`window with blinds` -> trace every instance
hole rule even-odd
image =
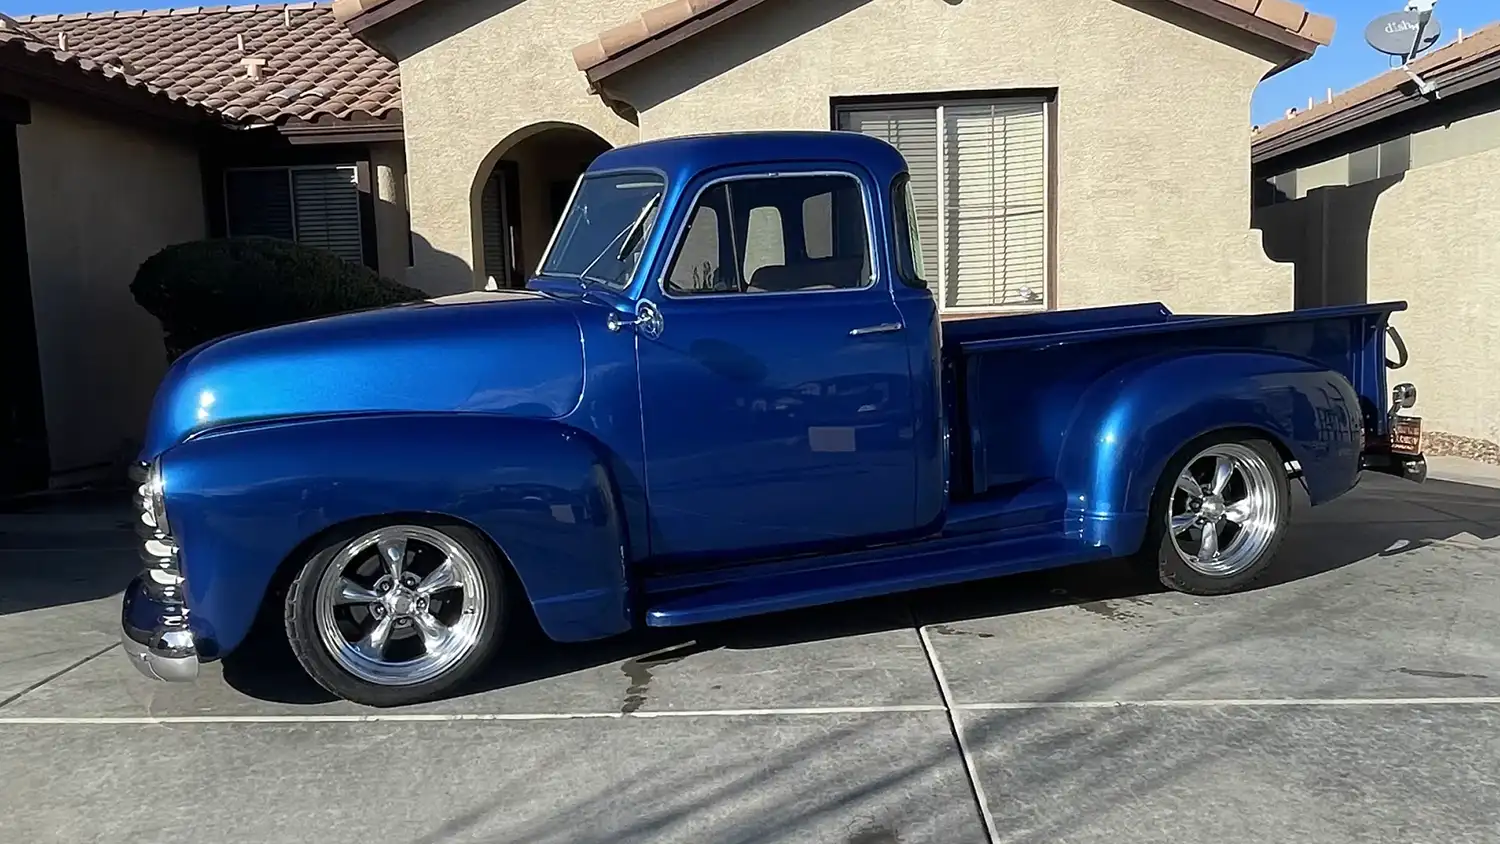
[[[1047,308],[1047,142],[1045,101],[1041,99],[1002,99],[877,108],[851,107],[839,109],[839,128],[878,137],[892,144],[907,159],[922,260],[943,311]]]
[[[363,263],[364,251],[357,171],[353,165],[228,170],[225,175],[226,225],[230,236],[266,236],[282,238],[329,251],[350,262]]]

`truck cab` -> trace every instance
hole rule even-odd
[[[202,346],[176,362],[160,387],[136,477],[146,572],[125,591],[121,636],[136,667],[161,679],[194,679],[200,663],[230,654],[256,629],[287,638],[306,672],[336,695],[377,706],[407,703],[448,693],[496,654],[512,660],[503,631],[516,612],[529,612],[556,641],[592,640],[639,627],[695,624],[1112,557],[1126,558],[1173,588],[1204,595],[1245,589],[1269,572],[1290,516],[1291,481],[1319,505],[1348,491],[1367,467],[1421,479],[1422,456],[1397,412],[1416,401],[1409,384],[1387,391],[1383,341],[1398,303],[1231,317],[1175,315],[1159,303],[942,322],[924,268],[904,159],[882,140],[844,132],[765,132],[663,139],[605,152],[583,176],[527,290],[479,292],[264,329]]]
[[[620,354],[621,366],[633,370],[638,394],[639,466],[651,512],[645,555],[664,567],[709,556],[753,557],[910,536],[934,525],[942,515],[943,439],[940,386],[940,338],[935,304],[913,259],[904,164],[894,149],[876,139],[827,132],[678,139],[606,152],[583,179],[531,286],[554,295],[608,295],[621,315],[595,326],[620,335],[584,342]]]

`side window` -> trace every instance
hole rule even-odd
[[[709,292],[724,292],[717,287],[721,262],[720,227],[719,213],[711,205],[700,202],[689,223],[678,254],[673,262],[666,283],[667,292],[676,295]]]
[[[833,242],[834,238],[833,223],[834,214],[833,207],[834,193],[828,192],[808,197],[802,204],[803,234],[806,256],[815,259],[829,258],[833,256]]]
[[[867,216],[861,183],[851,175],[815,174],[733,180],[716,184],[700,195],[664,281],[670,295],[778,293],[865,288],[873,283]]]
[[[744,249],[745,258],[741,277],[747,280],[754,279],[758,271],[765,267],[784,266],[787,261],[783,224],[779,208],[773,204],[750,207]]]

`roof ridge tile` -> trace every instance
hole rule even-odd
[[[735,2],[736,7],[748,8],[759,4],[762,0],[660,0],[656,5],[638,12],[625,21],[600,31],[591,39],[573,48],[572,54],[576,68],[587,73],[604,64]],[[1270,24],[1291,35],[1291,42],[1308,55],[1319,46],[1327,46],[1332,40],[1335,28],[1334,19],[1311,12],[1302,4],[1293,0],[1172,0],[1183,6],[1210,14],[1203,6],[1204,1],[1225,6],[1226,21],[1234,21],[1234,16],[1247,15],[1257,20],[1258,31],[1264,30],[1264,24]],[[334,4],[334,15],[357,32],[362,28],[355,20],[390,0],[338,0]],[[732,15],[736,11],[732,8],[726,11]],[[1247,21],[1243,28],[1251,28]]]
[[[55,48],[60,35],[66,35],[68,49],[81,61],[107,75],[119,73],[111,67],[122,64],[129,78],[144,82],[230,122],[278,122],[293,116],[325,116],[330,120],[348,120],[352,104],[373,114],[400,113],[399,71],[396,64],[356,37],[336,19],[327,0],[228,6],[225,0],[207,2],[159,9],[27,16],[40,45]],[[1,32],[0,37],[18,40],[23,24]],[[245,68],[248,60],[258,63],[253,79]],[[243,36],[245,50],[236,36]]]
[[[244,4],[238,5],[188,6],[109,10],[63,13],[44,13],[9,16],[21,23],[98,20],[122,18],[203,15],[228,13],[297,11],[332,7],[332,0],[300,0],[300,2]]]

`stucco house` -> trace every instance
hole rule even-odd
[[[167,245],[227,232],[272,234],[321,245],[350,259],[398,272],[412,255],[404,207],[376,198],[393,195],[392,173],[403,173],[397,67],[355,38],[321,5],[98,13],[0,18],[0,202],[4,202],[0,324],[6,355],[0,399],[0,494],[121,476],[120,464],[134,456],[152,396],[166,364],[159,324],[134,302],[128,287],[142,261]]]
[[[1264,76],[1308,57],[1333,35],[1333,22],[1286,0],[681,0],[648,9],[630,0],[334,0],[334,13],[350,30],[399,64],[411,224],[426,243],[415,253],[410,282],[436,293],[466,289],[487,278],[517,279],[535,264],[574,176],[603,148],[669,135],[762,128],[853,129],[891,139],[911,159],[927,256],[945,309],[955,314],[1159,299],[1174,307],[1230,311],[1267,310],[1291,305],[1291,269],[1269,261],[1249,225],[1250,185],[1247,127],[1251,95]]]
[[[1251,222],[1250,99],[1260,79],[1309,57],[1333,36],[1334,22],[1288,0],[681,0],[652,8],[649,0],[337,0],[326,2],[19,17],[12,23],[48,61],[84,61],[124,87],[139,86],[196,116],[184,125],[144,108],[119,108],[86,122],[52,85],[17,85],[15,76],[0,75],[0,92],[30,104],[31,122],[15,124],[39,368],[48,466],[51,481],[112,468],[132,448],[163,361],[152,325],[126,290],[140,260],[170,242],[217,234],[270,234],[320,245],[433,294],[520,284],[537,263],[579,172],[606,148],[669,135],[748,129],[843,129],[879,135],[909,158],[927,264],[947,316],[1159,300],[1176,309],[1243,313],[1291,306],[1293,267],[1269,259]],[[59,211],[96,202],[86,228]],[[12,452],[26,451],[9,431],[0,434]]]
[[[1395,69],[1254,131],[1251,148],[1256,186],[1254,225],[1263,232],[1267,253],[1294,266],[1297,305],[1302,307],[1400,299],[1408,301],[1410,310],[1392,317],[1412,355],[1400,377],[1417,385],[1427,453],[1458,455],[1500,464],[1500,349],[1500,142],[1500,24],[1493,24],[1455,40],[1413,62],[1412,70],[1432,88],[1424,93],[1410,75]]]

